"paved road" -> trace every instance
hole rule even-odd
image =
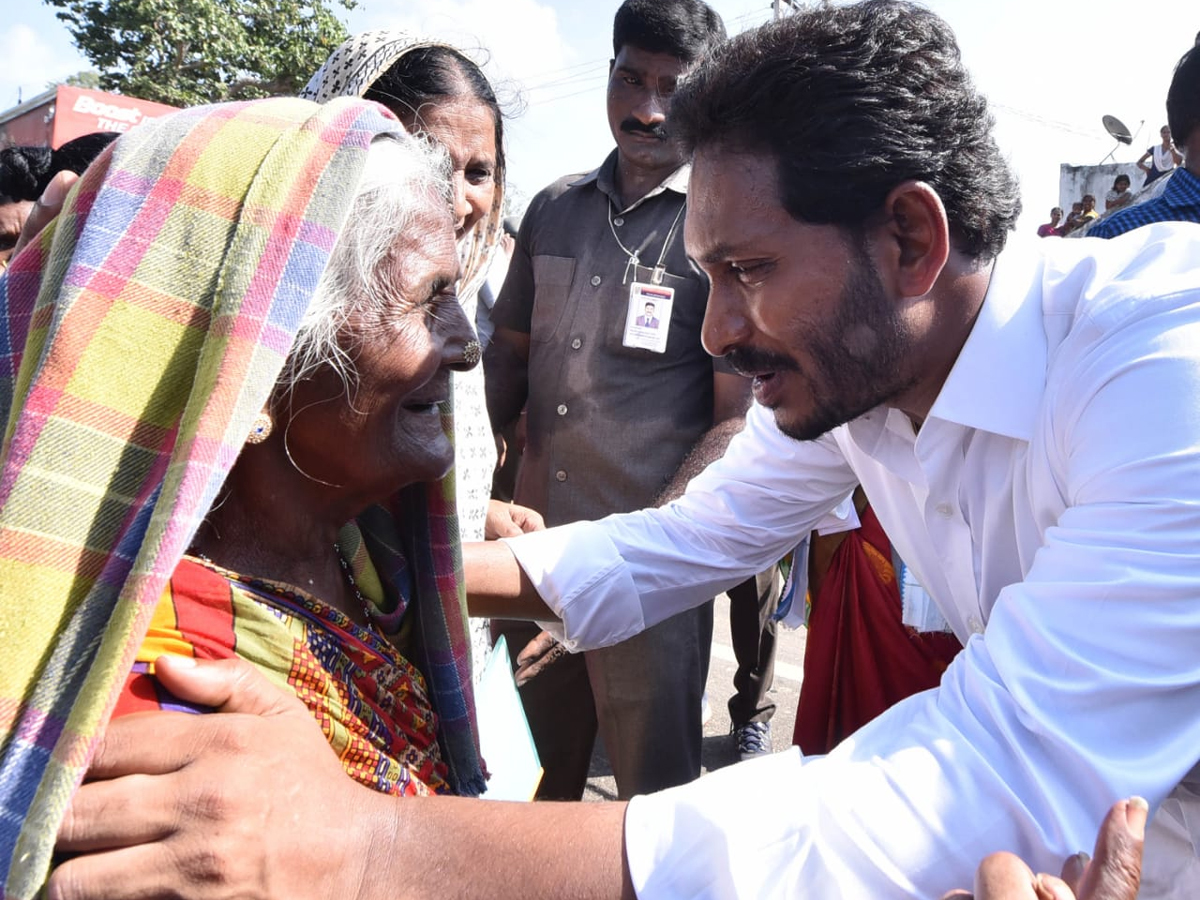
[[[736,664],[729,636],[728,599],[721,594],[716,600],[712,656],[707,688],[712,717],[705,727],[702,751],[703,772],[712,771],[737,761],[726,703],[731,693]],[[790,744],[799,692],[806,633],[803,628],[795,631],[781,629],[777,649],[774,687],[771,695],[778,708],[772,720],[774,749],[783,749]],[[584,799],[595,801],[616,799],[615,783],[603,748],[598,740]]]

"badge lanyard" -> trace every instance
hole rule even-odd
[[[615,240],[628,257],[622,284],[628,284],[630,291],[625,316],[625,327],[622,340],[624,346],[646,350],[660,354],[665,352],[668,338],[675,288],[661,284],[666,271],[664,261],[686,207],[686,202],[682,204],[664,240],[657,262],[651,271],[650,283],[638,282],[636,269],[640,264],[639,256],[624,245],[617,234],[613,220],[613,205],[610,197],[608,207],[609,226]],[[631,266],[634,274],[634,281],[629,280]]]
[[[679,223],[683,216],[686,206],[686,201],[681,206],[664,240],[657,262],[652,271],[651,282],[655,285],[660,285],[665,271],[664,261]],[[620,248],[627,255],[627,263],[622,282],[623,286],[628,283],[631,266],[636,276],[636,268],[640,263],[639,255],[625,246],[617,234],[613,220],[613,206],[611,198],[608,198],[608,221],[612,235]]]

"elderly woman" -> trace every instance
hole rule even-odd
[[[442,480],[454,461],[447,416],[451,372],[475,364],[478,348],[453,290],[459,269],[443,153],[408,135],[374,104],[345,99],[321,107],[299,99],[186,110],[127,133],[79,180],[56,224],[17,256],[0,285],[0,583],[4,584],[0,639],[0,843],[6,895],[28,896],[43,877],[58,820],[110,713],[176,704],[152,676],[152,662],[161,651],[202,658],[243,656],[308,706],[351,777],[390,794],[480,793],[483,779],[476,741],[452,495]]]
[[[468,319],[475,322],[479,297],[502,235],[504,186],[503,117],[495,92],[478,66],[452,45],[418,38],[399,31],[377,30],[354,35],[335,50],[300,95],[321,102],[340,96],[364,97],[381,103],[395,114],[410,132],[426,134],[445,147],[451,159],[456,233],[463,270],[457,294]],[[508,536],[543,527],[541,516],[532,509],[490,501],[497,459],[496,446],[486,408],[482,367],[454,375],[456,474],[457,503],[462,540],[469,541]],[[478,670],[486,643],[486,623],[472,622],[473,646]]]

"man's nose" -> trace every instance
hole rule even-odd
[[[734,347],[744,342],[749,332],[749,323],[741,304],[733,292],[718,287],[714,284],[710,289],[701,335],[703,345],[707,352],[716,357],[724,356]]]
[[[656,90],[650,89],[643,100],[633,111],[636,118],[644,124],[649,125],[661,124],[665,120],[668,108],[667,99]]]

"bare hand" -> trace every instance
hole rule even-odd
[[[542,631],[518,653],[515,680],[518,687],[522,685],[568,654],[568,650],[547,631]]]
[[[61,864],[51,875],[48,895],[55,900],[86,900],[90,898],[355,896],[366,872],[370,810],[387,799],[349,779],[310,714],[297,699],[284,695],[253,667],[240,660],[198,662],[162,657],[156,664],[159,679],[178,697],[218,709],[222,714],[147,713],[124,717],[110,723],[84,784],[74,797],[58,836],[58,851],[81,854]]]
[[[14,256],[37,236],[61,211],[70,188],[79,179],[79,175],[69,170],[64,170],[57,173],[48,184],[42,195],[33,206],[23,226],[13,251]]]
[[[546,526],[541,515],[533,509],[518,505],[497,500],[490,500],[485,526],[485,539],[492,540],[504,537],[513,537],[530,532],[544,530]]]
[[[1094,849],[1094,858],[1089,860],[1085,854],[1077,854],[1066,861],[1060,878],[1044,874],[1035,875],[1024,862],[1011,853],[994,853],[982,862],[976,874],[973,894],[960,890],[947,893],[942,900],[1084,900],[1135,900],[1140,883],[1144,831],[1148,812],[1146,802],[1139,797],[1114,804],[1104,819]]]

